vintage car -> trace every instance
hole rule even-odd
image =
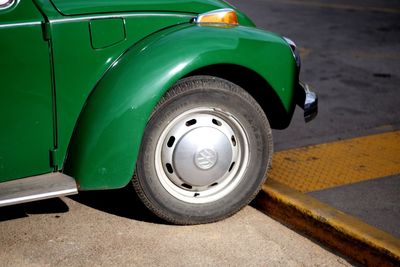
[[[312,120],[317,114],[317,96],[299,81],[300,59],[296,46],[291,40],[257,28],[247,16],[225,1],[209,0],[0,0],[0,193],[0,206],[8,205],[77,193],[79,191],[123,188],[131,181],[142,202],[159,217],[176,224],[192,224],[212,222],[228,217],[249,203],[257,193],[266,178],[273,151],[271,128],[283,129],[288,126],[296,105],[303,107],[306,121]]]

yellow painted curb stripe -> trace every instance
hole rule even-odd
[[[387,233],[365,223],[309,196],[289,188],[281,183],[272,180],[268,180],[263,186],[261,192],[257,197],[255,201],[256,206],[268,215],[273,217],[284,223],[296,228],[327,244],[342,253],[368,266],[400,266],[400,241]]]
[[[380,134],[313,146],[282,151],[275,153],[273,158],[272,167],[268,177],[272,179],[301,192],[309,192],[382,177],[400,174],[400,131],[386,133]]]

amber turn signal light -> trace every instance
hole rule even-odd
[[[195,22],[201,24],[223,24],[234,25],[238,25],[238,19],[237,15],[235,11],[231,9],[220,9],[218,10],[217,10],[201,14],[196,18]]]

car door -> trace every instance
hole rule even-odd
[[[54,147],[53,120],[53,96],[49,50],[49,45],[43,36],[42,29],[43,19],[41,14],[31,0],[0,0],[0,182],[25,177],[47,173],[52,171],[50,160],[50,150]]]

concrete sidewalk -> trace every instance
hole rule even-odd
[[[73,199],[67,198],[55,199],[20,205],[0,208],[0,252],[1,266],[172,266],[330,266],[352,266],[349,262],[316,243],[284,226],[254,208],[249,206],[232,217],[217,223],[194,226],[175,226],[165,224],[149,213],[136,197],[132,187],[124,190],[82,193]]]

